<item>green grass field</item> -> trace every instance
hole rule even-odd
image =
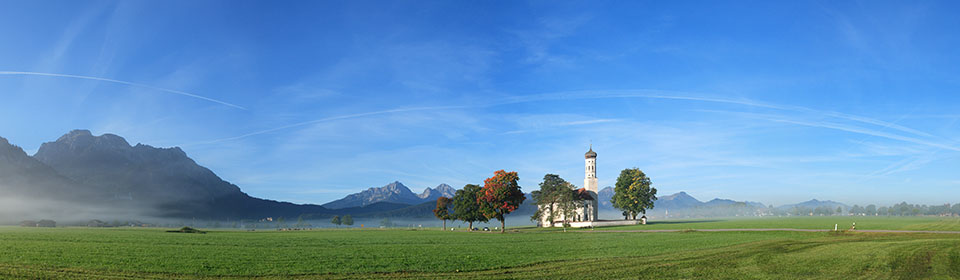
[[[854,222],[859,230],[919,230],[942,231],[960,231],[960,218],[950,217],[891,217],[881,216],[869,217],[837,216],[814,216],[812,217],[773,217],[751,218],[701,219],[658,221],[652,221],[647,225],[608,227],[602,229],[607,230],[628,230],[641,229],[645,230],[674,229],[720,229],[773,228],[814,229],[832,230],[836,223],[840,229],[849,229]]]
[[[211,231],[206,234],[167,233],[162,229],[25,228],[0,226],[0,278],[188,278],[530,278],[605,279],[628,278],[751,278],[772,279],[797,278],[960,278],[960,234],[829,233],[825,232],[675,232],[667,233],[605,232],[601,229],[559,232],[555,229],[525,229],[508,233],[357,229],[282,232]],[[632,229],[665,228],[690,229],[692,224],[705,228],[822,228],[823,222],[835,223],[828,217],[769,219],[739,219],[708,221],[679,221],[623,228]],[[883,229],[915,229],[954,230],[960,219],[870,217],[856,223]]]

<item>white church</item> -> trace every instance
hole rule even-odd
[[[597,153],[593,151],[591,145],[589,149],[585,154],[585,170],[584,187],[572,190],[579,196],[582,202],[577,208],[573,217],[564,217],[562,213],[555,218],[553,226],[562,226],[563,221],[567,220],[571,227],[590,227],[620,225],[630,225],[637,224],[638,220],[608,220],[602,221],[598,219],[599,209],[599,204],[598,191],[599,193],[598,179],[596,175],[596,163]],[[551,227],[548,215],[543,215],[539,224],[543,227]],[[544,211],[549,212],[549,210]]]

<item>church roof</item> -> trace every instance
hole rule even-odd
[[[592,144],[589,151],[585,153],[585,158],[595,158],[597,157],[597,153],[592,150]]]
[[[589,191],[588,192],[585,188],[575,189],[574,191],[579,198],[583,200],[593,200],[593,196],[591,195]]]

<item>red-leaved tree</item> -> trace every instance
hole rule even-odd
[[[518,177],[517,172],[505,172],[503,169],[495,172],[494,176],[486,179],[478,200],[481,205],[481,211],[485,217],[493,219],[494,218],[501,222],[501,233],[505,232],[504,225],[505,227],[504,216],[517,209],[525,199],[525,197],[518,183]]]

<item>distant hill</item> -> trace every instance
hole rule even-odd
[[[91,209],[106,210],[119,210],[119,215],[149,215],[155,217],[213,219],[231,219],[285,216],[295,216],[305,213],[326,212],[325,208],[315,205],[300,205],[251,197],[241,191],[237,186],[223,180],[208,169],[199,165],[191,159],[179,148],[157,148],[142,144],[132,146],[122,137],[111,134],[95,136],[86,130],[74,130],[53,142],[43,143],[35,156],[29,157],[18,148],[13,148],[3,140],[5,162],[17,165],[0,166],[0,173],[9,173],[17,176],[3,176],[15,186],[20,182],[36,182],[37,189],[23,194],[20,199],[33,200],[59,196],[77,196],[67,198],[75,212]]]
[[[671,195],[660,197],[654,202],[654,209],[660,210],[671,209],[681,209],[692,208],[700,206],[704,206],[704,203],[691,196],[685,192],[682,191]]]
[[[811,200],[794,204],[783,205],[775,208],[782,210],[789,210],[795,207],[801,208],[814,209],[821,206],[826,207],[831,209],[835,209],[838,207],[843,207],[845,210],[850,208],[845,204],[829,200],[825,201],[821,201],[816,199]]]
[[[667,215],[672,218],[683,217],[707,217],[730,216],[756,215],[768,207],[759,202],[741,201],[716,198],[706,202],[703,202],[682,191],[674,194],[659,197],[654,203],[654,208],[647,211],[647,216],[661,218]],[[614,194],[614,190],[611,186],[600,190],[599,196],[600,202],[601,218],[612,219],[617,219],[621,218],[620,211],[612,207],[610,200]]]
[[[382,187],[370,188],[361,192],[348,195],[344,198],[321,205],[329,209],[339,209],[353,207],[360,207],[379,202],[402,203],[400,204],[415,205],[427,202],[434,201],[441,196],[450,197],[454,197],[455,189],[445,184],[441,184],[434,188],[428,188],[420,195],[415,194],[407,187],[399,181],[395,181]]]
[[[74,198],[78,195],[86,196],[82,190],[75,187],[78,183],[57,173],[57,171],[28,155],[19,147],[9,143],[7,139],[0,137],[0,190],[7,197],[19,195],[50,199],[63,199]]]
[[[75,214],[86,212],[75,209],[77,204],[96,204],[98,196],[87,187],[69,178],[62,176],[53,169],[25,153],[20,147],[10,144],[7,139],[0,137],[0,195],[0,205],[4,206],[0,214],[0,222],[12,223],[25,219],[46,218],[42,215],[65,214]],[[106,210],[107,207],[97,207],[97,209]]]
[[[757,208],[766,208],[767,206],[761,203],[757,202],[746,201],[740,202],[728,199],[722,199],[716,198],[703,204],[706,206],[727,206],[734,205],[739,203],[743,203],[749,206]]]
[[[598,193],[598,197],[599,201],[598,202],[600,209],[613,209],[611,199],[615,193],[613,187],[607,187],[601,189]]]

